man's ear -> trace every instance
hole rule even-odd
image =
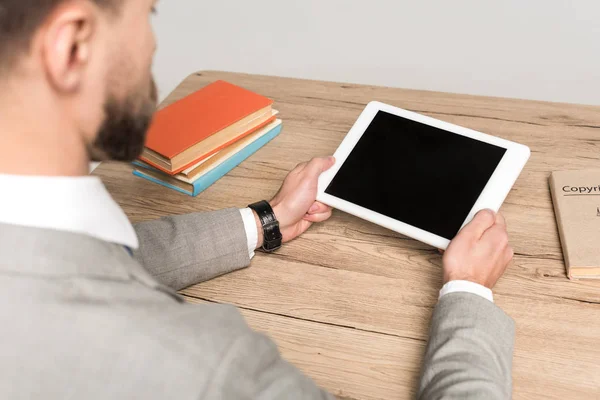
[[[91,55],[92,41],[96,27],[96,23],[94,9],[83,1],[72,1],[58,7],[48,18],[41,32],[42,59],[47,77],[54,88],[62,92],[74,92],[80,87],[90,60]]]

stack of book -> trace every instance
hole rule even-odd
[[[282,121],[276,118],[277,112],[272,107],[274,101],[224,81],[217,81],[157,112],[150,128],[145,148],[139,160],[135,161],[135,175],[195,197],[269,142],[280,133]]]

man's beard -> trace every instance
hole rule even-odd
[[[93,161],[113,160],[118,161],[132,161],[141,155],[144,147],[147,132],[157,105],[157,89],[154,81],[152,79],[149,97],[140,102],[140,94],[131,95],[124,101],[119,101],[112,97],[107,100],[104,107],[105,113],[105,118],[93,146],[90,150],[90,156]]]

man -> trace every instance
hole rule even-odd
[[[254,250],[262,246],[264,230],[256,212],[236,209],[174,217],[132,226],[97,178],[86,176],[89,159],[131,160],[138,155],[157,99],[150,71],[155,44],[148,17],[155,5],[153,0],[0,0],[0,184],[3,189],[0,199],[0,399],[127,399],[131,398],[230,399],[320,399],[331,398],[282,358],[271,340],[249,329],[236,310],[227,306],[185,304],[173,291],[249,265]],[[513,322],[493,304],[491,290],[512,257],[502,216],[484,210],[457,236],[444,255],[444,286],[434,314],[419,393],[420,398],[508,398],[511,394],[511,365],[514,331]],[[286,243],[306,231],[312,223],[325,221],[332,214],[329,208],[315,201],[318,176],[333,164],[332,158],[318,158],[294,168],[271,203]]]

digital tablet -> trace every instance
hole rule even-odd
[[[486,208],[498,211],[530,156],[530,149],[526,146],[378,102],[370,102],[335,153],[336,163],[319,178],[318,201],[441,249],[445,249],[463,226],[469,222],[478,211]]]

